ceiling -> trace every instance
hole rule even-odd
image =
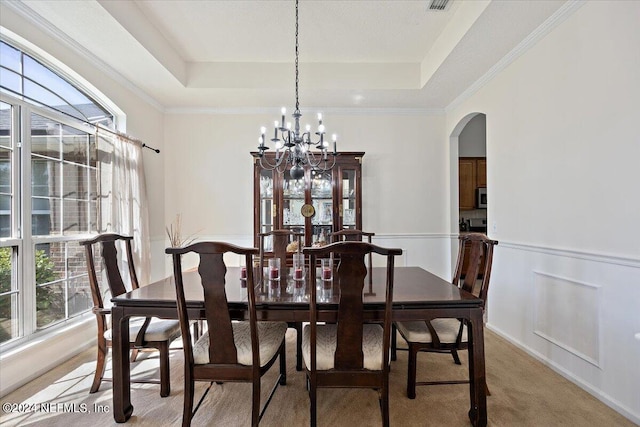
[[[55,36],[70,44],[110,74],[162,109],[235,108],[278,108],[283,105],[292,106],[295,100],[294,83],[295,1],[262,0],[250,1],[95,0],[73,1],[24,0],[10,3],[16,10],[48,27]],[[444,11],[429,10],[430,1],[301,0],[299,5],[300,103],[302,108],[421,109],[444,109],[560,9],[566,0],[451,0]]]

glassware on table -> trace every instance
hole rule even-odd
[[[276,298],[280,297],[280,276],[281,272],[280,263],[280,258],[270,258],[268,261],[268,265],[266,269],[265,275],[265,279],[267,279],[269,297]]]
[[[270,258],[268,261],[268,278],[271,280],[280,280],[280,258]]]
[[[332,299],[333,295],[333,258],[326,258],[321,260],[320,274],[321,280],[320,299],[323,301],[328,301]]]
[[[243,255],[240,258],[240,277],[241,287],[246,287],[247,283],[247,272],[246,259]]]
[[[304,254],[298,252],[293,254],[293,268],[292,273],[294,285],[293,290],[294,299],[299,300],[304,296],[305,292],[305,279],[306,275],[305,260]]]

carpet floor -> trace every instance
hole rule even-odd
[[[491,394],[488,398],[488,424],[492,426],[622,426],[635,426],[630,421],[583,390],[490,331],[485,332],[485,346],[487,381]],[[115,424],[111,411],[112,403],[111,382],[103,382],[98,393],[89,394],[95,363],[95,349],[86,351],[1,399],[3,410],[0,414],[0,426],[11,426],[111,426]],[[406,398],[406,378],[407,352],[399,351],[397,361],[393,362],[390,375],[390,423],[397,426],[468,426],[469,393],[467,385],[445,385],[418,387],[416,400]],[[132,384],[133,415],[127,424],[138,426],[178,426],[181,422],[183,391],[183,358],[181,349],[171,354],[171,395],[165,398],[159,397],[159,386],[154,384]],[[318,425],[339,427],[372,426],[381,424],[377,393],[372,390],[322,389],[318,393]],[[295,333],[290,329],[287,334],[287,385],[278,389],[260,424],[267,426],[309,426],[309,405],[305,385],[304,373],[295,371]],[[192,422],[193,426],[250,426],[250,384],[227,384],[213,386]],[[463,379],[467,377],[466,352],[460,352],[462,366],[455,365],[450,355],[423,353],[418,356],[418,380]],[[131,366],[134,376],[154,378],[158,375],[157,352],[140,355],[139,360]],[[262,380],[263,397],[267,395],[276,376],[277,365]],[[6,404],[32,404],[21,412],[5,411],[19,406]],[[196,402],[205,388],[205,384],[197,383],[196,388]]]

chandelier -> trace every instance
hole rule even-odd
[[[304,177],[304,166],[309,167],[313,170],[326,171],[332,169],[336,163],[337,150],[336,135],[332,134],[333,152],[329,153],[329,142],[325,140],[325,127],[323,123],[321,113],[317,114],[318,125],[315,135],[316,142],[312,141],[312,135],[311,126],[307,124],[304,132],[301,131],[300,122],[301,115],[299,107],[299,69],[298,16],[298,0],[296,0],[295,5],[295,109],[292,115],[294,120],[293,129],[290,121],[285,124],[286,107],[281,109],[281,121],[275,120],[272,141],[275,147],[275,157],[272,163],[263,155],[269,148],[265,143],[266,126],[261,127],[261,134],[259,141],[258,153],[261,167],[267,170],[276,170],[282,174],[289,166],[292,179],[300,179]]]

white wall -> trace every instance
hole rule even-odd
[[[377,243],[405,248],[401,264],[426,266],[446,277],[450,277],[449,257],[440,255],[449,243],[448,220],[442,207],[448,203],[448,148],[443,144],[445,115],[357,114],[335,114],[327,112],[325,122],[331,131],[340,134],[339,151],[364,151],[363,166],[363,229],[375,231]],[[184,235],[195,233],[202,239],[224,239],[253,246],[253,167],[250,152],[256,150],[260,125],[271,123],[278,111],[272,115],[188,114],[168,113],[165,122],[166,158],[166,222],[171,222],[178,212],[182,215]],[[167,258],[167,269],[171,261]]]
[[[470,120],[468,124],[463,129],[459,136],[459,157],[486,157],[486,118],[484,114],[478,114]]]
[[[640,2],[611,1],[607,2],[588,2],[464,103],[447,115],[449,133],[468,112],[480,111],[487,115],[487,156],[492,160],[487,179],[492,192],[488,212],[490,218],[489,235],[501,242],[496,250],[488,310],[489,327],[513,341],[636,422],[640,422],[640,341],[633,338],[640,330],[640,228],[633,224],[640,214],[639,168],[640,148],[637,125],[640,114],[640,48]]]

